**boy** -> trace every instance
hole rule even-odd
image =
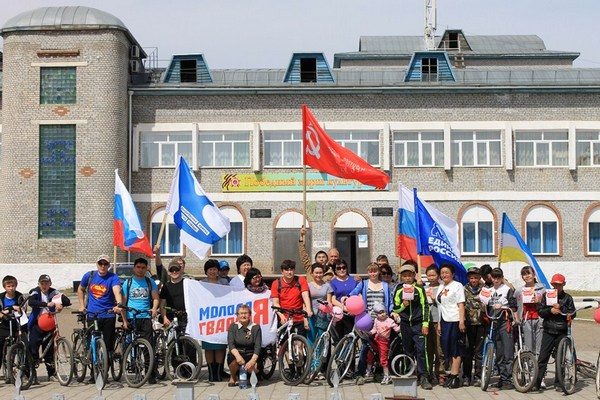
[[[284,260],[281,265],[282,277],[273,281],[271,288],[271,296],[273,300],[273,306],[291,310],[299,310],[304,309],[307,313],[309,319],[312,315],[312,305],[307,279],[301,276],[295,277],[295,269],[296,263],[291,260]],[[308,319],[299,314],[294,314],[292,318],[295,328],[299,334],[306,337],[306,331],[308,328]],[[287,315],[277,310],[280,324],[284,324],[287,320]]]
[[[21,313],[21,306],[24,304],[25,300],[24,296],[16,290],[17,286],[17,279],[13,276],[7,275],[2,279],[2,284],[5,292],[0,293],[0,349],[3,349],[5,339],[10,335],[11,324],[13,336],[17,336],[18,323],[19,323],[18,319],[9,319],[5,316],[11,312]],[[3,361],[5,360],[0,360],[0,365]]]
[[[399,317],[401,321],[400,330],[405,353],[412,358],[417,360],[417,376],[421,387],[425,390],[431,390],[432,386],[427,377],[429,368],[427,364],[425,340],[429,332],[430,315],[429,306],[426,293],[423,287],[415,283],[415,268],[411,265],[403,265],[400,269],[400,277],[403,284],[399,284],[394,295],[394,303],[392,316],[395,318]],[[404,298],[411,297],[408,293],[409,286],[412,291],[412,301]]]
[[[54,313],[60,312],[64,306],[70,306],[71,303],[68,297],[61,295],[59,291],[51,287],[52,282],[48,274],[42,274],[38,280],[38,287],[31,289],[28,303],[32,310],[28,320],[29,340],[29,347],[34,361],[39,360],[39,351],[40,345],[46,346],[48,342],[52,342],[52,336],[46,342],[42,343],[43,338],[48,332],[42,330],[38,325],[38,318],[41,314],[49,312]],[[52,344],[44,359],[48,376],[48,381],[56,381],[56,372],[53,359],[54,355],[54,348]],[[54,296],[60,296],[60,301],[55,303]]]
[[[436,382],[440,384],[444,384],[445,368],[445,360],[441,344],[441,338],[437,333],[437,325],[440,324],[440,313],[437,302],[435,301],[440,284],[440,277],[438,269],[435,264],[431,264],[426,269],[426,275],[428,283],[426,287],[426,292],[430,309],[430,328],[427,337],[426,347],[428,360],[430,369],[430,378],[432,382]]]
[[[471,384],[474,386],[480,386],[481,382],[482,362],[482,352],[487,330],[483,317],[484,313],[482,308],[482,304],[479,300],[479,294],[484,286],[481,280],[481,275],[478,267],[471,267],[467,272],[469,282],[464,286],[465,298],[465,320],[467,341],[469,344],[466,349],[463,364],[463,375],[464,373],[463,385],[468,386]],[[471,373],[474,365],[474,374]]]
[[[228,285],[231,282],[232,278],[228,276],[228,275],[230,271],[230,266],[227,260],[222,260],[220,261],[219,262],[219,274],[220,278],[222,278],[227,281]]]
[[[538,306],[539,317],[543,319],[543,332],[539,358],[538,360],[539,364],[538,378],[536,383],[531,391],[539,391],[544,376],[546,372],[548,361],[551,355],[555,350],[560,340],[566,336],[568,327],[567,317],[561,314],[572,314],[576,311],[572,296],[563,291],[567,279],[561,274],[552,275],[551,284],[556,291],[556,303],[548,307],[546,296],[543,296]],[[563,391],[556,378],[555,379],[555,389],[558,391]],[[574,313],[571,318],[576,318]]]
[[[514,341],[511,326],[512,322],[510,313],[501,307],[507,307],[514,311],[518,310],[517,309],[516,297],[514,295],[514,290],[508,287],[504,282],[503,271],[499,268],[494,268],[491,272],[491,277],[493,285],[491,289],[491,295],[487,307],[487,311],[491,318],[499,318],[495,320],[494,335],[494,342],[496,349],[496,361],[500,374],[500,379],[495,386],[499,389],[513,389],[512,376],[512,364],[514,353]]]

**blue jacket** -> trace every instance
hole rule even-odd
[[[28,303],[31,308],[31,313],[28,320],[28,329],[30,329],[33,324],[37,319],[41,312],[43,308],[47,307],[47,303],[42,301],[41,296],[41,289],[38,287],[31,289],[29,298],[28,299]],[[48,294],[48,299],[50,299],[61,292],[53,288],[50,288]],[[64,295],[62,295],[62,302],[63,306],[70,306],[71,304],[70,299]],[[55,307],[50,307],[49,310],[51,312],[55,312]]]
[[[364,279],[350,292],[350,296],[361,294],[365,305],[364,312],[368,312],[367,307],[367,299],[368,279]],[[392,312],[393,307],[392,294],[389,286],[387,282],[382,282],[384,294],[384,305],[386,310],[388,314]]]

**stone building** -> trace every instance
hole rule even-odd
[[[154,68],[146,62],[146,53],[118,17],[87,7],[45,7],[13,17],[2,28],[3,46],[0,181],[0,212],[8,221],[0,235],[0,262],[4,266],[31,264],[37,274],[51,262],[55,271],[67,270],[67,264],[88,267],[99,253],[112,253],[113,178],[115,167],[130,190],[149,235],[156,239],[177,158],[181,155],[187,160],[209,197],[230,217],[233,231],[213,248],[212,257],[233,261],[242,253],[248,253],[265,274],[274,273],[283,258],[297,259],[298,230],[302,224],[301,104],[307,104],[330,136],[391,176],[391,184],[383,191],[308,171],[307,220],[310,253],[336,246],[355,272],[364,272],[367,262],[384,253],[396,264],[398,184],[418,188],[420,196],[459,222],[463,262],[497,264],[502,213],[506,212],[528,243],[547,275],[561,270],[576,287],[592,288],[593,277],[600,278],[596,265],[600,251],[600,191],[595,187],[600,178],[600,70],[572,68],[577,52],[548,50],[539,36],[472,36],[450,29],[435,39],[436,50],[426,51],[423,37],[360,37],[359,51],[335,54],[331,67],[322,53],[292,53],[290,64],[276,69],[210,70],[210,55],[199,53],[173,55],[167,69]],[[185,254],[191,267],[200,273],[202,262],[180,245],[177,229],[170,222],[162,246],[165,258]],[[520,265],[512,262],[506,269],[509,276],[517,279]],[[119,261],[127,261],[127,253],[119,252]]]

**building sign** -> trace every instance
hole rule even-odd
[[[259,173],[244,173],[240,174],[226,174],[222,176],[222,192],[283,192],[302,191],[304,183],[303,173],[269,173],[265,174]],[[307,173],[306,180],[307,191],[368,191],[379,190],[371,186],[365,185],[354,179],[339,178],[325,173]],[[389,184],[387,187],[383,190],[389,190]]]

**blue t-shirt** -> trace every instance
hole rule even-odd
[[[117,275],[110,271],[104,276],[100,276],[99,273],[95,271],[87,289],[88,295],[88,302],[86,308],[89,311],[94,312],[98,312],[112,308],[116,305],[116,300],[114,296],[113,289],[114,286],[120,286],[120,281]],[[88,271],[83,276],[80,284],[83,288],[87,287],[90,271]],[[98,316],[100,318],[115,318],[115,313],[105,313]]]
[[[150,311],[152,307],[152,297],[151,290],[157,290],[157,284],[151,279],[149,279],[151,287],[149,291],[147,279],[143,277],[140,279],[134,276],[131,280],[131,287],[128,292],[129,279],[126,279],[123,283],[122,290],[122,294],[126,296],[128,295],[126,306],[140,310]],[[151,313],[149,312],[137,314],[137,318],[151,318]],[[131,311],[127,311],[127,319],[132,319],[135,314]]]
[[[355,281],[354,277],[348,275],[348,279],[344,281],[341,281],[336,278],[332,279],[329,283],[331,288],[329,292],[334,294],[339,302],[340,298],[344,296],[349,296],[349,293],[357,286],[358,282]]]

